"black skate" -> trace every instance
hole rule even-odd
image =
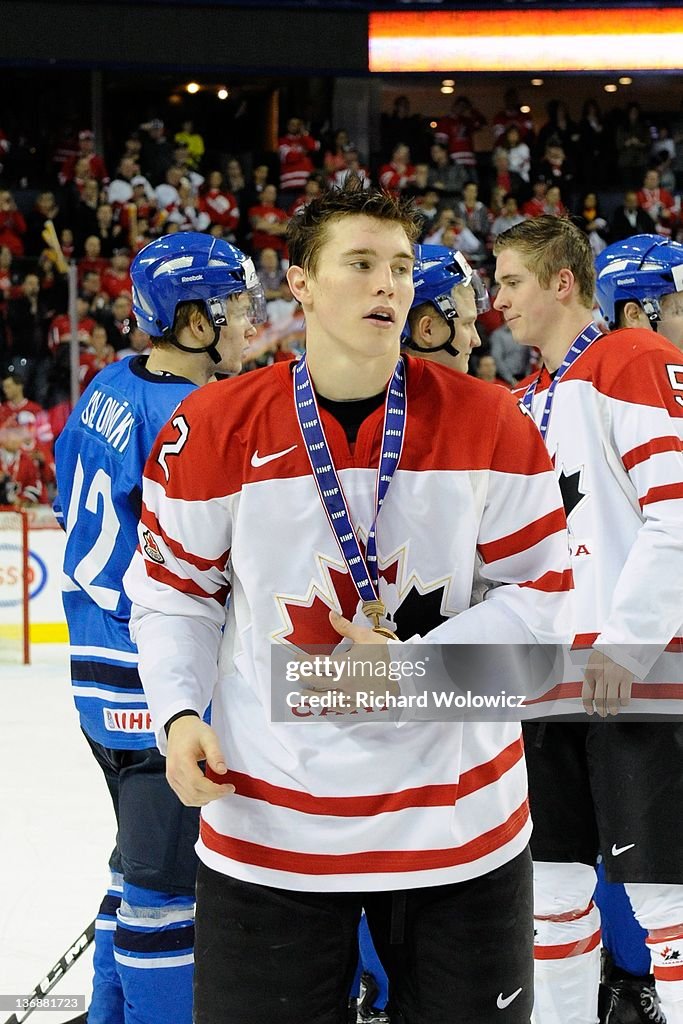
[[[364,972],[361,978],[361,992],[357,1007],[358,1011],[357,1019],[359,1024],[390,1024],[390,1019],[387,1013],[374,1005],[374,1001],[380,992],[374,978],[370,973]]]
[[[617,967],[605,956],[603,962],[603,979],[600,986],[599,1003],[599,1019],[602,1024],[666,1024],[666,1019],[661,1009],[652,975],[638,977],[628,974]]]

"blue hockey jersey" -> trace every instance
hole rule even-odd
[[[156,745],[149,714],[137,670],[137,651],[129,636],[130,603],[121,583],[137,545],[137,528],[141,506],[141,483],[145,462],[159,431],[182,399],[197,386],[182,377],[149,373],[145,357],[136,356],[111,365],[100,371],[85,391],[56,442],[55,457],[58,493],[54,511],[67,536],[64,564],[63,603],[69,630],[72,688],[82,728],[94,740],[109,748],[138,749]]]

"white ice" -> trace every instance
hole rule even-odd
[[[31,666],[0,665],[0,995],[28,995],[96,915],[108,881],[107,862],[116,835],[113,810],[104,779],[80,731],[70,691],[67,645],[33,645]],[[52,995],[84,995],[89,1002],[92,967],[92,945],[52,990]],[[35,1011],[29,1017],[30,1024],[62,1024],[77,1012]],[[1,1009],[0,1023],[7,1019],[12,1011]]]

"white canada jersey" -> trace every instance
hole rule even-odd
[[[145,471],[140,548],[125,582],[134,604],[133,632],[141,652],[140,670],[162,746],[164,723],[181,709],[203,710],[212,698],[212,716],[237,794],[203,807],[198,855],[208,866],[237,878],[288,889],[328,891],[378,890],[452,883],[490,871],[523,851],[530,833],[525,770],[519,723],[385,722],[324,715],[309,724],[270,722],[271,645],[294,649],[339,641],[327,617],[332,608],[367,626],[317,490],[295,413],[291,364],[278,364],[211,387],[185,402],[158,439]],[[402,454],[376,526],[381,596],[402,638],[420,632],[427,643],[556,643],[565,638],[571,580],[562,500],[545,448],[531,421],[505,391],[434,365],[407,357],[407,423]],[[383,408],[365,418],[351,450],[341,425],[323,408],[321,419],[361,544],[372,524],[376,472],[381,448]],[[486,590],[486,599],[471,607],[474,593]]]
[[[575,587],[576,648],[589,648],[595,643],[643,680],[666,645],[671,655],[682,649],[677,637],[683,621],[683,356],[671,343],[646,329],[623,329],[597,339],[571,366],[555,388],[546,441],[562,490],[568,522]],[[541,370],[533,402],[533,418],[540,424],[551,378],[545,369]],[[676,665],[680,653],[668,661],[671,689],[649,692],[650,696],[680,698],[683,694]],[[633,696],[642,698],[647,692],[636,682]],[[522,396],[533,377],[515,389]]]

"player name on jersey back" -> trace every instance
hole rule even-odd
[[[118,453],[123,453],[128,445],[136,418],[130,408],[128,401],[122,401],[106,390],[95,388],[80,418],[83,425],[94,433],[98,435]]]

